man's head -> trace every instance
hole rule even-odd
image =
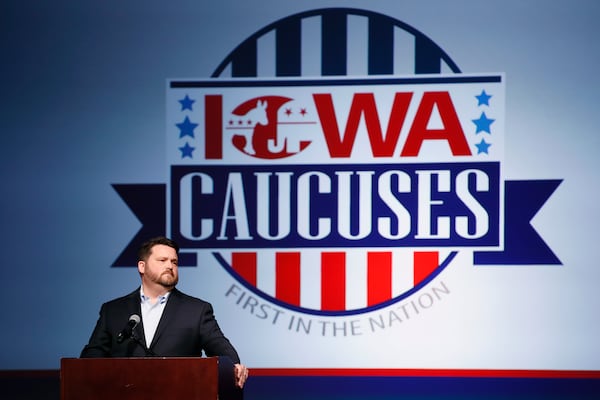
[[[177,254],[179,250],[178,244],[174,241],[165,237],[161,236],[150,239],[141,245],[138,251],[138,261],[146,261],[152,251],[152,248],[156,245],[164,245],[170,247],[174,249]]]
[[[156,237],[142,244],[138,252],[138,268],[145,290],[162,291],[163,288],[169,290],[175,287],[178,282],[178,253],[179,247],[175,242],[165,237]]]

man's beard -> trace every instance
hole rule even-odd
[[[178,277],[171,273],[165,272],[160,275],[160,276],[153,280],[157,283],[161,285],[166,288],[173,288],[177,285],[178,281]]]

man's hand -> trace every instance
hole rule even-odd
[[[249,370],[242,364],[234,364],[234,371],[236,382],[236,386],[240,387],[238,388],[243,388],[244,385],[248,377],[248,374]]]

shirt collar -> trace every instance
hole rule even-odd
[[[140,295],[141,303],[144,303],[150,301],[150,297],[146,296],[145,295],[143,291],[143,286],[140,286]],[[158,300],[158,304],[164,304],[167,300],[170,294],[170,291],[165,294],[161,296],[159,296]]]

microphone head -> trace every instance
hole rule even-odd
[[[129,317],[129,321],[132,322],[132,321],[136,324],[138,324],[141,320],[141,319],[137,314],[133,314]]]

